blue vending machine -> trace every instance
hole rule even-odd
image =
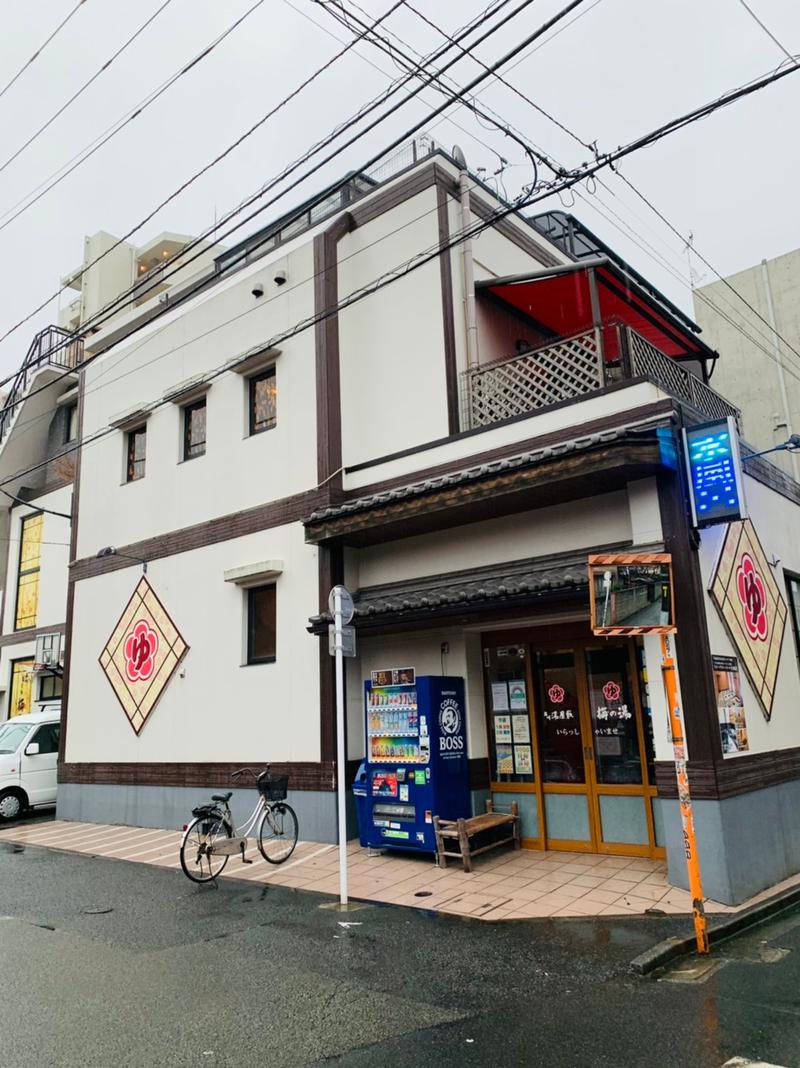
[[[453,819],[470,816],[470,803],[463,678],[427,676],[410,681],[381,684],[390,672],[376,672],[377,681],[365,681],[365,728],[367,751],[366,839],[369,846],[436,853],[432,816]],[[394,678],[413,679],[413,671],[394,672]]]

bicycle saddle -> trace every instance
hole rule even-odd
[[[223,794],[212,795],[212,801],[227,802],[232,796],[232,790]]]

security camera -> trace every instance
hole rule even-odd
[[[252,287],[251,292],[254,297],[259,298],[263,296],[264,292],[264,285],[262,281],[259,280],[254,282]]]
[[[285,270],[280,269],[275,272],[274,278],[274,283],[278,286],[284,285],[287,280],[287,276]]]

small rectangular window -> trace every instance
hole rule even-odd
[[[62,677],[55,675],[48,675],[40,677],[39,694],[39,701],[59,700],[62,696]]]
[[[247,637],[247,664],[274,662],[276,658],[276,586],[268,585],[247,590],[247,608],[248,616]]]
[[[65,444],[74,441],[77,437],[77,404],[68,407],[65,416]]]
[[[184,440],[183,459],[187,460],[205,454],[206,450],[206,398],[200,400],[183,408],[184,430]]]
[[[20,548],[15,617],[15,630],[35,627],[37,622],[40,580],[41,548],[44,514],[39,513],[23,518],[20,529]]]
[[[131,482],[143,478],[145,474],[146,450],[146,427],[143,426],[129,432],[127,436],[127,472],[126,481]]]
[[[275,368],[271,368],[249,379],[248,385],[249,391],[249,434],[253,435],[274,427],[276,423],[277,394]]]

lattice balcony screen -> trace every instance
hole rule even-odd
[[[628,332],[631,372],[634,376],[645,376],[677,399],[687,402],[703,414],[711,418],[725,418],[730,415],[734,416],[741,431],[740,410],[674,360],[664,354],[639,334],[629,328]]]
[[[589,331],[518,356],[496,361],[462,373],[462,399],[465,428],[483,426],[560,402],[601,388],[604,383],[602,361],[595,332]]]

